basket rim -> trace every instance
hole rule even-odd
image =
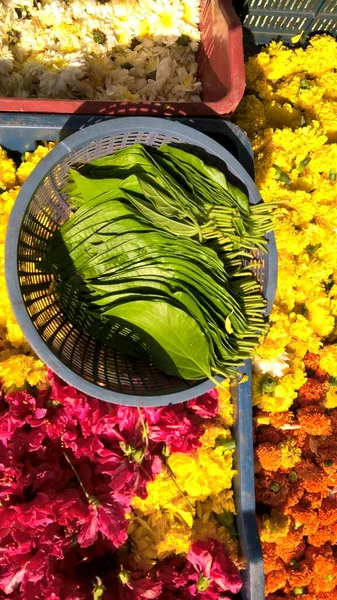
[[[90,382],[78,375],[57,357],[39,335],[31,320],[22,296],[17,265],[17,254],[22,221],[33,196],[51,170],[70,153],[98,139],[112,135],[143,131],[147,133],[169,134],[181,137],[183,142],[199,146],[224,162],[231,173],[246,185],[251,195],[250,200],[254,204],[260,201],[261,197],[253,180],[233,155],[222,146],[204,134],[190,127],[177,122],[154,117],[123,117],[89,126],[72,134],[57,144],[37,165],[21,188],[9,218],[5,246],[5,272],[8,295],[17,321],[33,350],[47,366],[65,381],[87,395],[109,402],[133,406],[162,406],[186,401],[203,394],[214,388],[214,384],[209,380],[205,380],[185,390],[158,396],[136,396],[113,391]],[[270,295],[272,300],[276,287],[276,281],[271,281]],[[269,242],[273,250],[273,235]],[[273,263],[276,255],[274,251]],[[273,276],[275,280],[276,268]],[[222,378],[215,378],[220,382]]]

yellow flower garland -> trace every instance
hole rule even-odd
[[[254,149],[256,169],[256,182],[265,201],[279,201],[281,206],[275,226],[279,262],[278,289],[272,314],[270,331],[257,350],[255,363],[257,372],[254,381],[254,403],[265,411],[280,412],[288,410],[296,396],[297,391],[305,381],[303,359],[307,351],[320,352],[322,356],[322,368],[337,374],[335,349],[329,342],[337,340],[337,294],[336,290],[337,270],[335,259],[337,252],[337,78],[334,68],[337,57],[337,41],[328,35],[314,36],[306,49],[300,48],[289,49],[280,42],[273,42],[255,57],[250,58],[246,66],[247,94],[241,103],[235,116],[236,123],[248,132]],[[264,381],[267,374],[274,376],[273,389],[266,389]]]
[[[7,392],[16,389],[21,389],[27,386],[41,386],[46,384],[46,367],[32,352],[21,331],[14,317],[7,293],[2,293],[0,300],[0,378],[3,390]],[[8,221],[10,212],[19,192],[18,183],[22,185],[37,163],[56,145],[51,142],[47,144],[38,146],[34,152],[26,152],[22,162],[17,170],[13,160],[9,158],[5,150],[0,147],[0,186],[6,190],[0,195],[0,236],[2,241],[0,247],[0,282],[2,290],[6,290],[4,256],[4,246]]]

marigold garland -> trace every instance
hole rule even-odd
[[[235,121],[249,133],[255,151],[257,184],[265,201],[278,200],[282,206],[275,226],[279,260],[278,289],[269,332],[257,352],[253,385],[255,410],[256,474],[256,495],[265,568],[267,600],[279,600],[299,597],[308,600],[331,600],[337,598],[337,462],[337,379],[337,272],[336,267],[337,245],[337,77],[335,70],[337,55],[337,41],[326,35],[313,37],[305,48],[288,48],[280,42],[273,42],[246,63],[247,93],[238,110]]]

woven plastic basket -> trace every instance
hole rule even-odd
[[[168,122],[161,119],[136,117],[117,119],[89,127],[60,142],[38,165],[23,186],[11,214],[6,238],[6,277],[8,290],[15,315],[22,330],[32,347],[44,362],[63,379],[87,394],[107,401],[136,406],[154,406],[180,402],[202,394],[214,387],[211,382],[188,382],[167,376],[152,365],[122,355],[103,346],[77,329],[65,318],[54,295],[50,293],[52,277],[39,272],[36,266],[45,252],[47,241],[69,216],[69,207],[59,192],[63,186],[70,168],[109,154],[135,143],[141,143],[158,147],[164,143],[177,142],[195,145],[222,160],[235,181],[241,181],[249,195],[250,202],[257,203],[261,198],[253,181],[236,159],[224,148],[203,134],[175,122]],[[252,267],[268,300],[269,311],[275,293],[276,253],[274,237],[269,235],[269,255],[257,252]]]

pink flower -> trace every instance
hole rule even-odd
[[[194,542],[184,562],[179,556],[168,560],[161,565],[154,568],[156,578],[163,582],[163,593],[161,598],[168,600],[176,598],[180,600],[230,600],[232,593],[236,594],[242,586],[238,569],[226,553],[222,544],[214,539],[210,539],[205,542]]]
[[[107,578],[106,587],[107,590],[113,590],[112,594],[103,595],[104,600],[154,600],[157,598],[161,597],[162,585],[161,581],[154,581],[151,577],[147,576],[142,572],[135,571],[131,572],[122,568],[115,579]]]
[[[193,410],[197,415],[203,419],[210,419],[216,417],[218,410],[218,393],[215,388],[202,395],[187,402],[188,409]]]
[[[192,596],[198,596],[202,591],[204,599],[215,600],[220,597],[219,594],[226,592],[238,593],[242,586],[239,571],[224,549],[223,544],[212,538],[206,542],[200,541],[194,543],[191,547],[187,556],[187,561],[184,573],[185,577],[189,581],[188,588]]]
[[[156,442],[162,442],[166,444],[170,452],[190,452],[196,449],[200,444],[199,439],[203,432],[203,420],[215,417],[218,411],[217,392],[212,390],[212,391],[186,403],[177,405],[160,408],[148,408],[144,409],[145,416],[149,424],[149,435],[150,439]]]
[[[88,506],[87,514],[85,516],[85,521],[77,538],[78,543],[84,548],[93,544],[97,539],[99,533],[113,543],[113,545],[117,548],[127,540],[127,522],[125,516],[125,512],[123,508],[108,495],[105,499],[93,500]]]

